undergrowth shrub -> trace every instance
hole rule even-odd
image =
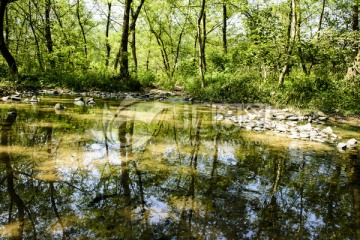
[[[204,88],[200,88],[200,82],[199,78],[194,77],[189,80],[184,89],[194,96],[205,101],[220,102],[240,102],[261,101],[261,97],[262,95],[259,91],[259,84],[260,80],[256,74],[246,73],[240,73],[236,74],[223,72],[214,72],[211,76],[207,76],[205,81],[206,85]]]

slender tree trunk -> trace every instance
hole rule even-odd
[[[87,59],[88,54],[87,45],[87,41],[84,27],[82,21],[81,23],[80,7],[80,0],[77,0],[76,9],[76,11],[78,23],[80,27],[83,39],[84,45],[84,50],[85,56]]]
[[[360,0],[353,0],[352,13],[352,30],[355,31],[359,31],[359,4]],[[355,43],[354,46],[354,55],[352,56],[356,56],[357,52],[358,54],[359,47],[357,43]]]
[[[30,0],[29,5],[29,24],[33,34],[36,47],[36,53],[38,60],[38,62],[40,70],[44,70],[42,63],[42,59],[41,54],[39,43],[36,33],[32,18],[32,13],[31,4],[32,4]]]
[[[205,7],[206,1],[202,0],[201,8],[197,23],[198,42],[199,46],[198,45],[199,57],[199,65],[200,79],[201,87],[204,88],[205,84],[205,78],[206,64],[205,53],[206,33],[206,22]]]
[[[310,73],[310,67],[308,71],[306,64],[306,61],[303,55],[303,51],[301,43],[301,30],[300,32],[301,26],[301,13],[300,0],[297,5],[297,8],[295,14],[297,14],[297,16],[295,19],[294,25],[295,23],[296,25],[296,33],[298,44],[299,42],[297,49],[298,47],[298,55],[300,59],[301,64],[303,71],[306,75],[309,75]]]
[[[134,64],[134,71],[137,72],[138,63],[137,59],[136,46],[136,35],[135,30],[133,31],[131,31],[132,36],[131,47],[132,53]]]
[[[351,65],[348,69],[346,74],[344,78],[346,80],[350,80],[354,78],[360,74],[360,53],[359,48],[357,43],[355,43],[353,47],[354,56],[354,60]],[[352,30],[355,31],[359,31],[359,4],[360,0],[353,0],[352,11]]]
[[[9,45],[9,39],[10,33],[9,22],[8,9],[5,9],[5,42],[8,47]]]
[[[61,29],[61,31],[63,35],[67,46],[70,46],[71,45],[69,39],[69,38],[66,32],[65,32],[66,30],[64,28],[63,23],[61,19],[61,17],[56,8],[54,8],[56,7],[52,8],[58,23]]]
[[[294,38],[295,34],[296,23],[295,25],[296,20],[295,13],[296,15],[295,9],[296,3],[295,5],[295,0],[289,0],[290,6],[290,11],[289,11],[287,35],[286,43],[285,47],[286,53],[285,52],[286,57],[284,65],[281,71],[279,76],[278,85],[281,86],[283,85],[286,73],[289,71],[290,58],[292,53],[292,42]],[[293,30],[291,29],[294,28]]]
[[[149,50],[147,55],[146,64],[146,71],[149,71],[149,63],[150,55],[151,51]]]
[[[1,0],[0,3],[0,51],[2,56],[3,56],[7,63],[9,67],[12,74],[16,75],[18,74],[18,70],[15,59],[13,57],[9,51],[6,45],[4,37],[4,17],[7,4],[11,1],[5,0]]]
[[[223,30],[222,28],[223,34],[223,49],[225,54],[227,54],[227,25],[227,6],[225,2],[223,5]]]
[[[170,67],[168,55],[165,45],[160,35],[158,34],[153,30],[150,31],[155,35],[158,44],[161,49],[161,55],[162,57],[165,70],[168,76],[170,77],[169,73],[170,71]]]
[[[358,0],[353,0],[352,13],[352,30],[355,31],[359,30],[359,3],[360,1]]]
[[[136,22],[142,7],[145,1],[146,0],[141,0],[141,1],[135,12],[134,12],[132,8],[131,9],[132,20],[130,25],[130,29],[132,36],[132,40],[131,45],[132,53],[134,64],[134,70],[136,73],[138,65],[136,49]]]
[[[131,4],[132,0],[125,0],[124,14],[123,19],[123,23],[121,40],[120,49],[120,74],[119,76],[121,81],[129,82],[129,76],[130,78],[129,72],[128,65],[128,54],[129,56],[128,49],[129,28],[130,14]]]
[[[105,66],[107,67],[109,66],[109,62],[111,50],[111,47],[109,43],[109,33],[111,17],[111,11],[112,3],[110,1],[106,4],[108,4],[108,12],[107,17],[106,30],[105,34],[106,38],[106,55]]]
[[[51,0],[45,0],[45,34],[46,44],[48,52],[50,55],[53,53],[53,43],[51,31],[51,22],[50,18],[51,4]],[[55,68],[55,64],[54,60],[51,59],[51,56],[49,61],[51,68]]]
[[[326,0],[322,0],[322,7],[319,19],[319,22],[317,35],[318,39],[320,36],[322,27],[322,23],[324,15],[325,8],[326,2]]]
[[[184,25],[179,36],[179,37],[176,50],[175,54],[175,58],[173,67],[170,74],[172,79],[173,76],[174,77],[175,72],[178,61],[180,50],[181,43],[183,34],[185,29],[185,23]]]
[[[121,49],[120,51],[121,45],[119,49],[117,52],[114,63],[114,70],[117,70],[118,68],[120,57],[120,53]]]
[[[164,42],[161,35],[161,30],[160,33],[158,33],[156,32],[152,25],[149,17],[147,15],[147,19],[149,24],[150,32],[154,34],[155,38],[160,49],[161,54],[165,71],[168,77],[171,78],[171,70],[169,58],[169,55]]]
[[[65,41],[66,45],[67,46],[71,46],[71,43],[68,35],[62,21],[61,16],[56,7],[54,5],[53,8],[52,8],[57,21],[59,25]],[[70,47],[68,51],[68,56],[66,60],[67,60],[68,64],[72,67],[74,67],[74,64],[72,59],[73,49],[72,51]]]

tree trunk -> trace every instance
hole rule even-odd
[[[321,31],[322,27],[322,24],[324,13],[325,8],[326,0],[323,0],[322,3],[322,8],[321,13],[319,19],[318,31],[317,36],[319,39]]]
[[[106,4],[108,4],[108,12],[107,17],[106,30],[105,34],[106,38],[106,55],[105,66],[107,67],[109,66],[109,62],[111,50],[111,47],[109,43],[109,33],[111,17],[111,11],[112,3],[110,1]]]
[[[5,0],[1,0],[0,5],[0,51],[2,55],[6,61],[9,67],[12,74],[16,75],[18,74],[18,70],[15,59],[13,57],[9,51],[6,45],[4,37],[4,17],[7,4],[11,1]]]
[[[299,44],[297,46],[299,59],[300,59],[301,64],[304,74],[309,75],[310,73],[310,67],[308,71],[306,64],[306,61],[303,55],[303,50],[301,44],[301,30],[300,32],[301,26],[301,21],[302,23],[301,17],[301,13],[300,0],[297,5],[297,9],[295,13],[297,13],[297,15],[296,22],[293,24],[296,24],[296,32],[297,40]]]
[[[39,67],[41,71],[45,70],[43,69],[41,53],[38,39],[36,34],[35,27],[32,20],[32,15],[31,4],[31,0],[29,3],[29,24],[31,29],[34,36],[34,39],[36,47],[36,53],[38,60]]]
[[[51,0],[46,0],[45,3],[45,34],[46,44],[48,52],[50,55],[53,53],[53,42],[51,32],[51,22],[50,18],[51,4]],[[55,64],[54,60],[51,59],[51,56],[49,61],[51,68],[55,68]]]
[[[5,42],[8,47],[9,45],[9,39],[10,33],[9,22],[8,9],[5,9]]]
[[[222,28],[223,34],[223,49],[225,54],[227,54],[227,7],[225,2],[223,5],[223,30]]]
[[[199,47],[198,45],[199,57],[199,65],[200,79],[201,87],[204,88],[205,84],[205,75],[206,67],[205,50],[206,36],[206,32],[205,5],[206,1],[202,0],[201,8],[199,16],[197,23],[197,31],[198,39]]]
[[[131,9],[132,20],[130,26],[130,31],[132,35],[132,40],[131,45],[132,53],[134,64],[134,70],[136,73],[138,64],[137,60],[136,45],[136,22],[142,7],[145,1],[146,0],[141,0],[141,1],[135,12],[134,12],[132,8]]]
[[[180,50],[181,43],[183,34],[185,29],[185,23],[183,26],[180,34],[179,37],[177,44],[177,46],[175,54],[174,64],[170,74],[172,79],[173,76],[174,78],[175,71],[177,66]]]
[[[138,63],[137,61],[136,46],[136,35],[135,30],[133,31],[131,31],[132,36],[131,47],[132,53],[134,64],[134,71],[137,72]]]
[[[355,31],[359,30],[359,0],[353,0],[352,13],[352,30]]]
[[[84,49],[85,57],[87,58],[88,53],[87,48],[87,41],[84,27],[81,21],[80,10],[80,0],[77,0],[76,9],[77,18],[81,31],[84,43]]]
[[[128,47],[129,27],[130,14],[131,4],[132,0],[125,0],[125,4],[123,20],[122,32],[120,48],[120,74],[119,76],[121,81],[125,81],[125,82],[129,81],[129,77],[130,77],[129,73],[128,64]]]
[[[171,72],[170,68],[169,55],[167,51],[166,47],[163,40],[161,36],[161,30],[160,33],[158,33],[156,32],[151,23],[151,21],[147,14],[146,16],[149,24],[150,32],[154,34],[156,40],[159,47],[160,47],[160,51],[162,58],[165,71],[168,77],[171,78]]]
[[[352,13],[352,30],[355,31],[359,31],[359,4],[360,0],[353,0]],[[353,56],[355,56],[357,53],[359,49],[358,43],[355,43],[353,48],[354,54]]]
[[[287,35],[286,43],[285,47],[286,53],[285,52],[286,57],[284,65],[280,73],[278,83],[279,86],[282,86],[284,82],[285,76],[288,73],[289,69],[290,59],[292,52],[292,41],[293,43],[295,37],[296,19],[295,14],[296,16],[296,4],[295,0],[289,0],[290,6],[290,11],[289,11]]]
[[[360,52],[357,44],[355,43],[353,47],[353,50],[356,55],[354,60],[351,65],[348,69],[346,74],[344,78],[346,80],[350,80],[354,78],[360,74]],[[353,0],[352,11],[352,30],[354,31],[358,31],[359,29],[359,0]]]

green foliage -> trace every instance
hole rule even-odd
[[[154,87],[156,80],[156,76],[153,72],[149,71],[139,71],[138,73],[137,71],[136,77],[138,80],[141,86],[146,88],[153,87]]]
[[[286,84],[284,88],[283,102],[286,104],[290,104],[297,105],[301,107],[304,104],[306,104],[312,100],[318,93],[318,92],[326,90],[328,87],[328,80],[323,78],[312,75],[308,76],[302,73],[297,73],[287,79]]]
[[[115,91],[157,87],[171,90],[180,84],[186,92],[201,100],[234,102],[253,101],[269,102],[275,104],[320,108],[327,111],[340,110],[349,113],[359,113],[358,79],[344,82],[343,77],[358,51],[360,33],[351,29],[353,16],[351,1],[322,1],[325,5],[321,29],[319,29],[319,15],[322,11],[322,5],[319,1],[305,0],[297,4],[295,13],[297,18],[289,18],[291,1],[240,1],[225,0],[221,5],[209,0],[206,9],[206,41],[205,54],[206,62],[205,87],[201,89],[199,69],[199,50],[197,20],[200,8],[195,8],[195,1],[145,1],[136,23],[135,33],[136,59],[133,55],[133,34],[129,38],[129,71],[135,68],[135,58],[137,72],[132,72],[130,81],[125,83],[118,79],[119,66],[113,67],[118,59],[122,23],[114,20],[123,18],[122,11],[117,11],[117,4],[112,5],[108,36],[106,30],[109,1],[77,1],[71,6],[65,0],[47,2],[52,5],[49,18],[50,24],[46,24],[46,1],[41,3],[21,1],[8,4],[6,17],[4,19],[4,35],[7,47],[16,60],[20,75],[16,80],[11,75],[4,59],[0,59],[0,76],[4,89],[8,87],[29,89],[40,88],[65,88],[81,91],[94,90]],[[227,6],[226,52],[223,46],[223,16],[223,3]],[[278,86],[279,74],[287,63],[288,68],[283,86]],[[49,48],[49,38],[47,30],[51,31],[52,49]],[[132,9],[136,9],[140,1],[132,1]],[[295,20],[302,21],[295,27],[291,26]]]
[[[351,81],[344,81],[340,82],[339,86],[339,90],[338,90],[340,98],[337,105],[339,109],[342,109],[346,111],[345,113],[356,114],[360,114],[360,90],[359,92],[360,86],[360,78],[358,75],[358,77]]]
[[[263,93],[259,92],[259,84],[260,80],[258,74],[254,73],[242,73],[238,72],[234,73],[222,72],[213,72],[212,76],[207,76],[206,81],[206,87],[201,90],[198,79],[192,79],[191,83],[185,89],[198,98],[208,101],[219,102],[239,102],[260,101]]]

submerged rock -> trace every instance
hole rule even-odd
[[[40,98],[35,97],[37,96],[32,96],[32,98],[28,101],[34,103],[40,102]]]
[[[79,97],[74,99],[74,104],[78,106],[84,106],[85,105],[85,101],[84,101],[83,97]]]
[[[57,103],[54,107],[55,110],[64,110],[65,108],[63,104],[59,103]]]
[[[95,103],[94,98],[86,98],[85,100],[85,104],[88,106],[95,106],[96,105],[96,101]]]
[[[13,101],[21,101],[21,95],[19,94],[13,94],[15,95],[11,95],[10,99]]]
[[[2,101],[9,101],[10,100],[10,96],[4,96],[3,98],[2,96]]]

